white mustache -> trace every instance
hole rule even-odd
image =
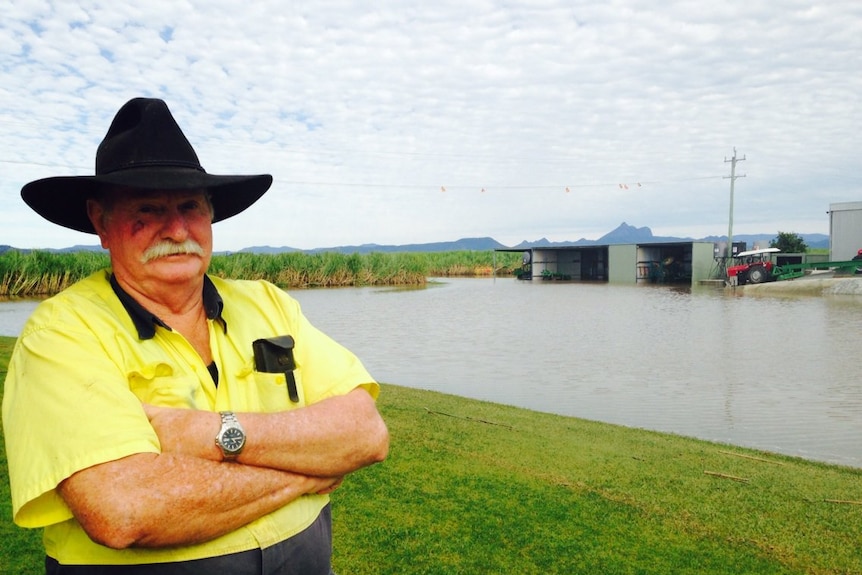
[[[197,255],[201,257],[205,256],[204,249],[195,240],[188,239],[179,243],[168,240],[164,240],[154,244],[143,253],[141,257],[141,263],[147,263],[152,260],[173,255],[179,255],[186,254]]]

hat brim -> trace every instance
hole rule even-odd
[[[64,227],[90,234],[96,233],[89,219],[86,206],[87,200],[100,191],[116,187],[144,190],[172,191],[204,189],[210,193],[214,214],[213,222],[221,221],[242,212],[258,200],[272,185],[272,176],[267,174],[255,175],[217,175],[183,167],[150,167],[126,170],[98,176],[62,176],[45,178],[28,183],[21,189],[21,195],[26,204],[47,220]]]

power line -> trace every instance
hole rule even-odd
[[[468,184],[400,183],[396,184],[376,182],[346,182],[299,180],[286,180],[275,178],[275,182],[286,185],[299,186],[395,189],[437,189],[441,187],[441,191],[472,190],[483,192],[492,192],[496,190],[558,190],[569,192],[574,189],[599,188],[611,187],[626,190],[641,188],[647,186],[724,178],[724,176],[697,176],[693,177],[659,180],[636,180],[571,183],[520,184],[516,185],[506,184],[495,185],[479,184]],[[0,164],[27,166],[35,166],[70,171],[91,171],[92,167],[73,166],[56,163],[10,160],[0,159]]]

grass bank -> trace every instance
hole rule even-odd
[[[460,574],[464,573],[525,574],[839,574],[862,573],[862,471],[663,434],[541,413],[426,391],[384,384],[379,406],[391,430],[392,446],[388,461],[352,475],[333,496],[336,572],[343,574]],[[41,567],[39,533],[17,529],[10,522],[8,487],[4,479],[0,493],[0,570],[4,573],[37,573]],[[0,338],[0,379],[4,379],[13,338]],[[0,453],[0,472],[6,477],[5,453]]]
[[[209,272],[217,276],[249,279],[264,279],[286,289],[380,285],[423,285],[430,276],[470,276],[511,275],[520,264],[520,254],[488,251],[456,251],[452,252],[431,252],[348,254],[332,252],[313,253],[291,252],[275,254],[258,254],[242,253],[214,255]],[[15,249],[0,253],[0,296],[27,297],[53,294],[97,270],[109,266],[107,253],[85,251],[62,253],[40,251],[20,252]]]

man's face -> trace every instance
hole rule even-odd
[[[113,270],[119,280],[147,293],[169,284],[179,284],[201,279],[209,265],[212,249],[212,207],[203,191],[146,192],[134,191],[120,191],[113,194],[109,202],[89,201],[88,212],[101,241],[102,248],[109,249]]]

